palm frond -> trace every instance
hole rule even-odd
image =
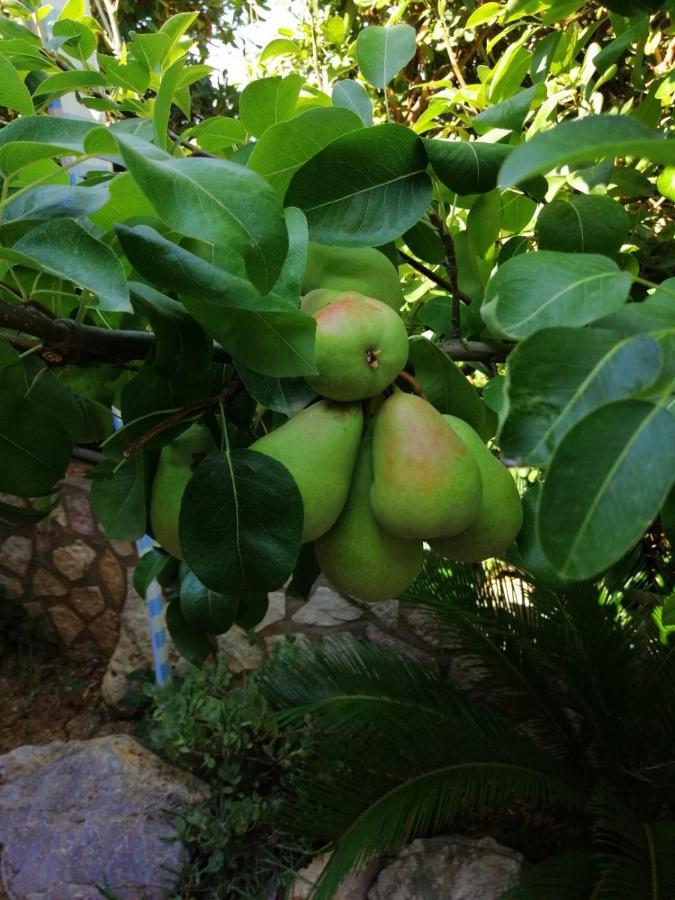
[[[563,853],[546,860],[536,866],[522,878],[519,884],[501,896],[499,900],[591,900],[598,878],[596,859],[591,852],[580,850]]]
[[[468,761],[425,772],[398,784],[371,804],[358,816],[337,841],[331,860],[317,886],[314,900],[331,900],[344,877],[354,868],[360,868],[370,857],[391,852],[402,842],[416,836],[438,831],[447,826],[461,813],[504,808],[508,804],[517,803],[532,806],[561,806],[572,808],[579,804],[579,796],[565,783],[547,773],[510,763]]]

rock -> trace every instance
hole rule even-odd
[[[109,541],[110,545],[117,555],[124,557],[130,556],[136,552],[135,545],[131,541],[111,539]]]
[[[96,525],[88,494],[85,490],[81,491],[77,490],[74,487],[63,495],[63,502],[66,512],[69,527],[75,532],[82,535],[87,536],[95,534],[96,530]]]
[[[235,625],[226,633],[218,637],[218,650],[227,657],[229,670],[236,674],[256,668],[262,660],[262,651],[257,645],[250,642],[244,630]]]
[[[0,547],[0,564],[14,573],[18,575],[24,575],[28,568],[30,562],[32,546],[31,542],[28,538],[16,535],[12,535],[4,541]]]
[[[111,609],[107,609],[93,621],[89,623],[89,631],[96,643],[108,656],[112,654],[117,644],[119,633],[120,619],[118,613]]]
[[[73,582],[83,577],[95,557],[95,551],[81,540],[76,540],[73,544],[58,548],[51,553],[54,564],[60,573]]]
[[[421,663],[428,665],[432,665],[435,661],[430,654],[399,639],[383,632],[373,624],[369,623],[366,628],[366,638],[372,643],[385,647],[392,648],[401,652]]]
[[[369,604],[370,611],[377,617],[384,627],[392,629],[396,628],[398,624],[399,614],[399,600],[387,600]]]
[[[367,896],[369,900],[467,900],[498,900],[505,891],[518,883],[523,863],[521,855],[488,837],[477,840],[461,836],[449,836],[416,840],[402,849],[394,861],[381,870]]]
[[[84,624],[77,614],[73,610],[66,606],[62,605],[58,605],[50,608],[49,613],[58,635],[66,646],[70,646],[83,630]]]
[[[10,600],[18,600],[23,596],[24,592],[22,584],[18,579],[0,574],[0,587],[4,593],[5,597]]]
[[[296,624],[326,627],[336,626],[341,624],[359,619],[362,615],[361,611],[346,600],[327,585],[319,584],[314,590],[307,602],[293,615],[292,619]]]
[[[95,586],[73,588],[70,594],[70,599],[72,604],[78,612],[86,619],[90,619],[94,618],[105,609],[105,603],[100,589]]]
[[[446,642],[442,638],[437,619],[428,608],[418,607],[406,611],[405,617],[408,625],[415,635],[416,635],[434,648],[439,648]]]
[[[52,573],[45,567],[41,565],[38,568],[33,577],[33,587],[32,592],[34,597],[43,597],[47,598],[58,597],[63,597],[68,593],[68,589],[59,578]]]
[[[165,764],[128,735],[115,735],[87,741],[57,742],[37,747],[21,747],[0,758],[0,883],[11,900],[30,900],[49,897],[60,900],[100,900],[99,883],[123,900],[156,900],[167,897],[176,885],[185,851],[177,840],[170,813],[186,804],[201,803],[207,798],[207,787],[191,776]]]
[[[269,656],[278,650],[277,649],[287,644],[300,648],[304,647],[313,640],[321,640],[321,638],[312,638],[307,635],[300,633],[294,634],[277,634],[264,637],[264,642]]]
[[[269,604],[267,612],[259,624],[255,627],[255,631],[259,632],[285,618],[286,612],[286,597],[284,591],[280,590],[269,594],[268,598]]]
[[[99,561],[99,571],[104,585],[110,593],[114,605],[117,609],[121,609],[124,603],[127,591],[125,574],[122,567],[113,553],[107,548]]]
[[[339,887],[334,895],[333,900],[366,900],[368,889],[381,863],[377,858],[366,864],[362,869],[349,873]],[[330,860],[331,852],[326,852],[314,858],[309,865],[298,872],[292,885],[288,900],[309,900],[312,895],[313,889]]]

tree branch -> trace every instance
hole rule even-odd
[[[419,261],[402,250],[398,249],[398,255],[413,268],[442,288],[451,294],[453,289],[449,281],[448,281],[429,268],[423,263]]]
[[[447,230],[443,220],[433,208],[429,211],[429,218],[437,230],[445,249],[446,257],[445,265],[451,287],[452,305],[451,337],[455,340],[461,339],[460,300],[469,306],[471,299],[459,289],[458,280],[457,264],[453,239]]]

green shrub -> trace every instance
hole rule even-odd
[[[226,660],[222,659],[199,670],[192,668],[185,679],[161,691],[152,691],[153,708],[145,737],[152,748],[170,762],[204,779],[211,791],[211,798],[204,806],[187,809],[177,818],[178,836],[190,853],[182,876],[179,898],[249,898],[255,900],[269,897],[309,860],[311,845],[276,829],[274,822],[289,774],[309,750],[309,739],[301,725],[280,730],[261,692],[259,674],[253,673],[237,684],[228,671]]]

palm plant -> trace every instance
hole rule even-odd
[[[285,816],[287,827],[334,844],[334,853],[315,893],[317,900],[331,899],[347,871],[415,836],[435,833],[453,823],[491,828],[508,818],[537,816],[569,837],[568,852],[545,860],[509,895],[511,900],[602,900],[673,900],[675,893],[675,805],[675,656],[650,610],[627,613],[618,595],[588,584],[560,594],[511,580],[489,579],[481,567],[455,566],[430,554],[408,597],[432,616],[440,648],[461,664],[462,682],[393,650],[347,640],[332,641],[276,661],[267,672],[264,689],[283,723],[305,720],[313,735],[315,750],[292,775]]]

